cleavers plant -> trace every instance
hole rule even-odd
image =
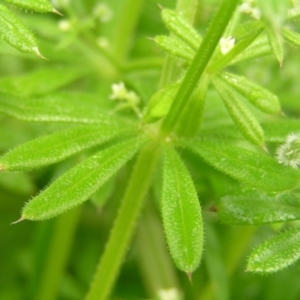
[[[96,4],[94,13],[80,22],[70,4],[60,1],[60,10],[55,9],[47,0],[32,1],[6,0],[0,7],[0,26],[1,38],[17,50],[44,58],[33,35],[12,10],[20,8],[36,12],[52,12],[69,16],[69,23],[60,23],[62,29],[69,31],[69,35],[56,43],[63,50],[73,43],[87,55],[91,65],[79,65],[85,58],[78,58],[78,64],[70,64],[69,59],[76,59],[76,55],[58,57],[48,49],[49,61],[45,61],[44,66],[21,76],[7,76],[0,79],[0,112],[25,121],[61,124],[49,133],[11,149],[0,158],[1,172],[27,171],[57,163],[79,153],[83,153],[83,160],[65,172],[26,204],[19,220],[43,221],[60,215],[90,199],[101,208],[112,193],[121,169],[127,172],[128,182],[124,183],[124,194],[102,256],[86,296],[87,300],[108,299],[127,251],[146,197],[146,210],[153,206],[159,208],[170,254],[177,268],[191,276],[198,267],[205,247],[201,203],[206,200],[200,198],[196,180],[198,176],[210,181],[213,167],[232,185],[218,194],[211,210],[217,213],[221,222],[234,225],[251,225],[283,223],[300,219],[300,196],[298,188],[300,181],[300,120],[286,117],[282,111],[278,97],[266,88],[238,73],[240,63],[272,54],[279,61],[278,68],[283,65],[284,51],[283,40],[300,49],[300,35],[292,29],[293,21],[300,16],[300,7],[287,1],[251,1],[225,0],[221,2],[203,37],[192,27],[197,5],[197,0],[178,0],[175,11],[161,7],[161,17],[170,35],[157,35],[152,41],[167,55],[163,63],[159,60],[130,60],[128,53],[129,39],[136,25],[143,3],[139,0],[118,1],[120,12],[111,31],[110,48],[101,40],[97,45],[94,27],[98,19],[109,20],[111,11],[102,3]],[[256,248],[248,258],[247,271],[262,273],[274,272],[288,266],[300,258],[299,223],[291,223],[288,228]],[[94,72],[99,73],[105,81],[114,82],[111,99],[99,100],[99,91],[86,88],[85,93],[75,89],[71,92],[63,87],[86,80]],[[135,83],[134,72],[150,69],[163,66],[156,92],[139,88]],[[60,61],[59,66],[51,63],[51,59]],[[169,299],[157,294],[158,299]],[[180,299],[179,293],[171,299]],[[35,299],[47,299],[40,296]]]

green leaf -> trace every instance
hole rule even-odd
[[[87,149],[105,142],[125,132],[126,128],[118,126],[111,121],[111,124],[93,125],[83,125],[68,129],[30,141],[11,150],[6,154],[0,158],[0,169],[7,171],[13,171],[28,170],[44,166],[58,162],[82,150]]]
[[[262,31],[262,27],[257,28],[259,29],[255,29],[251,31],[248,35],[240,40],[227,54],[219,56],[220,57],[209,66],[209,72],[212,73],[216,73],[220,70],[224,68],[228,65],[240,54],[251,45],[252,42],[259,36]]]
[[[172,55],[185,60],[189,63],[191,62],[195,53],[181,41],[177,38],[173,36],[167,36],[161,35],[155,37],[154,40],[159,48],[171,55]]]
[[[233,59],[230,63],[230,65],[249,60],[272,54],[272,52],[270,47],[269,42],[266,36],[259,36],[251,45]]]
[[[282,66],[282,64],[284,56],[283,44],[281,36],[281,34],[278,29],[268,26],[267,25],[265,29],[268,37],[269,43],[273,53],[278,61],[280,66]]]
[[[251,190],[249,191],[242,191],[240,190],[233,194],[222,197],[219,201],[217,207],[218,215],[222,223],[240,225],[250,225],[265,224],[289,221],[300,219],[300,196],[290,192],[286,192],[277,194],[272,194],[260,191]]]
[[[53,12],[57,14],[60,14],[51,4],[48,0],[5,0],[6,2],[14,5],[20,8],[27,10],[32,10],[32,11],[44,13],[49,12]]]
[[[18,98],[3,94],[0,94],[0,112],[7,114],[21,120],[43,122],[68,122],[79,123],[102,124],[111,124],[112,119],[116,119],[116,116],[112,115],[109,111],[101,109],[101,102],[96,97],[78,93],[58,93],[36,98]]]
[[[181,270],[189,273],[194,271],[199,266],[203,248],[203,230],[201,210],[196,191],[189,173],[180,158],[172,148],[165,149],[164,162],[163,187],[161,204],[163,223],[166,236],[171,255],[177,267]]]
[[[241,97],[231,86],[224,84],[220,77],[214,77],[213,82],[229,113],[236,125],[238,129],[246,139],[252,143],[260,146],[264,146],[264,134],[262,129],[259,123],[242,101]]]
[[[13,47],[22,52],[38,55],[38,56],[43,58],[39,51],[37,44],[33,35],[16,16],[9,11],[6,6],[0,4],[0,38],[9,44]]]
[[[190,47],[196,51],[199,47],[202,40],[200,36],[194,28],[187,22],[176,12],[172,10],[168,9],[162,9],[162,14],[161,12],[162,19],[168,29],[176,36],[181,40],[183,41]]]
[[[230,73],[225,73],[225,72],[221,74],[221,78],[225,80],[225,82],[229,83],[232,87],[240,93],[247,99],[256,107],[264,112],[272,114],[276,114],[280,112],[280,103],[278,97],[267,90],[261,86],[255,83],[248,80],[247,78]]]
[[[247,271],[259,273],[272,273],[287,267],[292,264],[299,259],[300,255],[300,228],[293,228],[274,237],[270,239],[253,250],[248,260],[247,267]]]
[[[293,46],[297,47],[298,49],[300,46],[300,34],[291,30],[287,28],[282,28],[281,31],[283,37],[287,42]]]
[[[160,119],[165,116],[168,112],[175,96],[177,91],[178,91],[179,83],[174,83],[176,84],[171,84],[157,91],[151,98],[145,112],[143,117],[143,121],[146,123],[151,123],[156,121]]]
[[[51,218],[68,210],[84,202],[115,173],[129,160],[134,156],[139,149],[145,142],[144,138],[133,139],[117,144],[95,154],[65,173],[45,190],[26,204],[22,212],[22,219],[37,220],[43,220]]]
[[[286,138],[290,133],[294,132],[298,132],[300,128],[300,120],[296,119],[280,119],[276,120],[271,120],[263,122],[262,125],[263,128],[265,133],[265,140],[269,142],[275,142],[280,143],[285,142]]]
[[[72,82],[86,74],[86,70],[84,68],[70,67],[52,67],[50,68],[43,68],[32,71],[23,75],[15,76],[9,76],[0,78],[0,91],[6,93],[14,95],[23,97],[27,97],[41,95],[48,93]]]
[[[225,145],[220,143],[204,141],[196,141],[194,142],[186,142],[185,144],[194,152],[201,157],[208,163],[220,171],[245,184],[266,191],[282,191],[292,189],[300,183],[300,172],[292,168],[281,165],[268,155],[262,153],[250,151],[243,148],[231,145]]]

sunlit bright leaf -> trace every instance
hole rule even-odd
[[[58,12],[51,4],[49,0],[5,0],[6,2],[14,5],[18,7],[23,9],[30,10],[43,13],[50,12],[58,13]]]
[[[68,210],[80,204],[86,200],[129,160],[133,157],[140,147],[145,143],[145,139],[134,139],[119,143],[104,150],[98,152],[92,156],[65,173],[41,193],[26,204],[22,212],[22,219],[37,220],[43,220],[51,218]]]

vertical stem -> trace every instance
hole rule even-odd
[[[106,300],[111,290],[127,250],[133,230],[142,206],[144,198],[151,182],[153,173],[159,156],[160,148],[155,144],[149,142],[141,151],[138,157],[121,205],[118,215],[113,227],[108,241],[98,267],[90,289],[85,300]]]
[[[240,0],[223,0],[223,2],[210,25],[206,34],[191,64],[186,73],[175,97],[173,104],[162,125],[162,130],[165,134],[169,134],[175,126],[191,95],[213,54],[215,49],[218,44],[221,37],[239,1]]]
[[[123,61],[126,57],[132,38],[132,34],[140,16],[140,14],[144,1],[142,0],[123,0],[118,2],[118,10],[115,17],[116,21],[114,29],[112,34],[112,45],[115,56],[117,57],[119,61]]]
[[[153,205],[149,203],[146,207],[141,220],[137,231],[136,240],[138,255],[139,265],[149,295],[152,299],[156,299],[160,290],[176,289],[180,293],[176,271],[173,262],[172,262],[167,248],[162,226],[161,221],[158,217]]]
[[[81,209],[82,208],[78,207],[69,212],[57,218],[55,222],[48,252],[46,256],[46,260],[45,265],[41,273],[40,281],[38,285],[38,289],[35,294],[35,298],[33,299],[40,300],[40,299],[47,300],[57,299],[57,292],[60,281],[67,261],[73,238],[76,227]]]

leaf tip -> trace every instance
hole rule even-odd
[[[52,10],[53,14],[54,13],[61,16],[65,16],[63,14],[54,8]]]
[[[48,60],[47,58],[42,55],[39,51],[38,47],[33,47],[32,50],[36,55],[43,59]]]
[[[190,283],[192,284],[192,272],[186,272],[186,274],[188,278]]]
[[[16,221],[15,221],[9,224],[13,225],[22,221],[25,220],[22,216],[21,218]]]

